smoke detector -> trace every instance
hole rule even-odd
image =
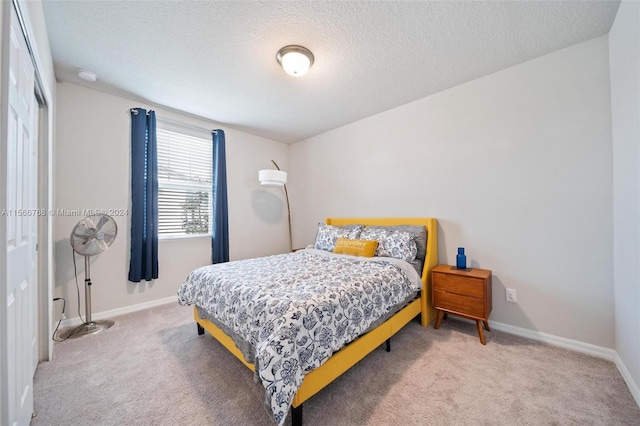
[[[89,82],[95,82],[97,79],[97,75],[94,73],[90,71],[82,69],[78,69],[77,72],[78,77],[83,80]]]

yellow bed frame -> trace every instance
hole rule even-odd
[[[424,328],[438,316],[436,310],[432,308],[431,297],[431,270],[438,264],[437,239],[437,220],[433,218],[326,218],[326,224],[336,226],[342,226],[350,224],[377,225],[424,225],[427,231],[426,256],[421,279],[423,284],[423,288],[420,294],[420,298],[415,299],[382,324],[356,339],[331,356],[324,364],[305,375],[304,379],[292,402],[293,412],[293,424],[301,423],[302,417],[302,404],[390,338],[416,316],[421,313],[421,323]],[[253,372],[254,365],[246,361],[242,353],[236,346],[232,339],[210,321],[199,317],[197,307],[194,307],[194,318],[201,328],[207,331]]]

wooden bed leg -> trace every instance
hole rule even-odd
[[[204,328],[198,323],[196,323],[197,327],[197,331],[198,335],[203,335],[205,332]]]
[[[390,352],[391,350],[391,339],[387,339],[386,342],[386,352]]]
[[[303,405],[302,404],[296,407],[291,406],[292,422],[292,426],[302,426]]]

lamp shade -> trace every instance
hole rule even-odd
[[[287,172],[282,171],[278,170],[267,169],[265,170],[259,170],[259,181],[262,186],[284,186],[287,182]]]

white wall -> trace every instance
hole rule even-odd
[[[283,252],[289,248],[283,191],[263,190],[257,180],[258,169],[271,167],[270,159],[274,159],[284,168],[289,168],[289,146],[147,104],[110,95],[69,83],[58,84],[58,102],[56,156],[56,187],[55,208],[68,210],[85,209],[128,209],[130,200],[130,108],[139,107],[155,110],[158,118],[166,118],[209,129],[222,128],[226,136],[230,247],[231,260]],[[109,250],[93,258],[91,265],[93,314],[174,296],[179,286],[193,268],[210,263],[210,238],[202,238],[175,240],[161,240],[159,247],[159,278],[151,282],[133,283],[127,281],[129,258],[129,217],[115,217],[119,230],[118,238]],[[56,265],[55,295],[67,299],[67,318],[77,317],[77,301],[69,236],[73,227],[81,218],[59,214],[55,217]],[[84,259],[77,257],[79,285],[83,287]],[[84,301],[81,312],[84,317]]]
[[[328,216],[425,216],[439,219],[439,262],[453,264],[457,246],[465,247],[472,266],[493,270],[493,309],[491,320],[605,347],[614,347],[612,263],[612,161],[607,36],[579,44],[292,145],[290,182],[295,247],[313,242],[316,222]],[[517,289],[518,304],[505,302],[505,288]]]
[[[614,172],[613,179],[614,247],[615,341],[615,348],[637,386],[640,382],[640,3],[633,1],[623,1],[620,6],[609,36],[611,80],[613,157]]]

